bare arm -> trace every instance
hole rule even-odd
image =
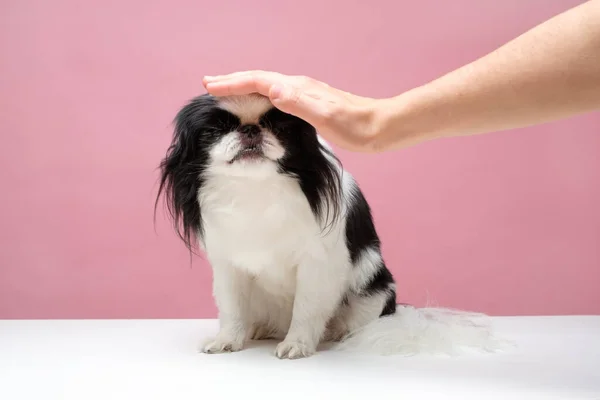
[[[401,147],[433,138],[484,133],[509,129],[547,122],[594,110],[600,109],[600,0],[592,0],[555,17],[543,23],[491,53],[428,84],[391,99],[382,100],[383,125],[373,144],[376,149],[384,150]]]
[[[542,123],[600,109],[600,0],[590,0],[543,23],[491,53],[432,82],[390,99],[375,100],[347,93],[310,78],[284,75],[272,72],[256,71],[241,72],[217,77],[206,77],[203,82],[209,92],[219,96],[257,92],[269,97],[275,106],[286,112],[296,115],[314,125],[325,138],[342,147],[353,151],[376,152],[397,149],[435,138],[476,134],[509,129]]]

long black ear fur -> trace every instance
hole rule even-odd
[[[164,198],[166,207],[178,235],[191,252],[203,234],[200,204],[198,200],[198,193],[202,185],[202,174],[208,161],[207,145],[202,141],[207,140],[203,134],[207,129],[211,129],[211,113],[215,106],[216,101],[212,96],[204,95],[195,98],[179,111],[174,121],[174,131],[172,141],[164,159],[160,162],[160,183],[155,205],[155,211],[162,194]]]

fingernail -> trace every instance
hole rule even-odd
[[[209,82],[214,80],[216,78],[213,76],[204,76],[204,81]]]

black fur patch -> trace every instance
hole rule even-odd
[[[315,128],[302,119],[273,108],[261,118],[260,125],[270,130],[277,138],[285,149],[286,153],[279,162],[281,172],[296,178],[315,216],[323,222],[333,223],[339,216],[339,199],[341,195],[341,176],[332,161],[327,159],[323,152],[327,153],[334,162],[338,162],[337,158],[319,143]]]
[[[350,255],[351,260],[354,265],[357,262],[362,251],[370,248],[378,252],[381,252],[381,243],[374,224],[369,204],[358,186],[355,186],[352,190],[352,202],[349,207],[346,224],[346,242]],[[363,288],[360,292],[362,296],[370,296],[384,292],[388,293],[388,298],[380,316],[388,315],[395,313],[396,307],[396,292],[389,287],[394,283],[394,279],[391,273],[382,261],[377,271]]]
[[[229,112],[216,107],[217,99],[211,96],[204,95],[195,98],[179,111],[174,122],[175,127],[171,144],[165,157],[160,164],[161,174],[159,189],[155,207],[158,203],[160,196],[164,194],[166,206],[174,224],[177,233],[191,251],[197,235],[203,236],[200,204],[197,199],[199,191],[203,183],[202,172],[206,169],[209,156],[208,152],[213,144],[219,140],[221,136],[236,129],[240,124],[239,118]]]
[[[370,296],[384,292],[388,293],[388,297],[385,305],[382,311],[381,316],[395,313],[396,306],[396,295],[395,290],[392,290],[391,286],[394,282],[394,278],[383,262],[382,262],[376,273],[372,277],[362,290],[361,295],[364,296]]]
[[[358,186],[354,186],[352,196],[352,203],[349,207],[346,224],[346,241],[350,254],[352,263],[355,263],[361,251],[370,247],[380,251],[380,241],[374,225],[370,208],[362,192]]]
[[[396,295],[395,291],[390,291],[385,305],[380,315],[380,317],[387,315],[395,314],[397,305],[396,302]]]

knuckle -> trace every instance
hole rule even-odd
[[[299,103],[300,103],[301,97],[302,96],[301,91],[295,88],[295,89],[290,90],[289,94],[287,97],[288,102],[295,105]]]
[[[308,85],[315,86],[318,82],[317,80],[311,77],[308,76],[304,78],[304,81],[307,86]]]
[[[305,87],[309,85],[312,81],[312,79],[310,77],[302,75],[298,76],[296,78],[298,85]]]
[[[330,122],[334,121],[340,117],[340,110],[341,112],[340,106],[336,103],[330,102],[326,102],[321,109],[321,118],[322,118],[324,122]]]

